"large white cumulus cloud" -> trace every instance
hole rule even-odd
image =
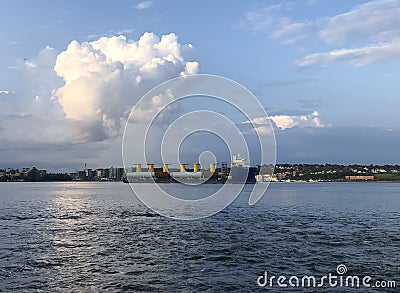
[[[90,42],[84,42],[72,41],[65,50],[58,55],[54,68],[55,71],[66,83],[56,90],[54,94],[62,107],[67,119],[74,121],[74,133],[78,141],[92,141],[101,140],[118,135],[121,128],[121,122],[125,120],[130,109],[144,93],[159,83],[175,77],[198,73],[199,64],[190,58],[192,45],[180,45],[177,36],[173,33],[159,37],[152,33],[146,33],[137,41],[128,39],[124,36],[103,37],[98,40]]]

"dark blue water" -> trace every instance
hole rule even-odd
[[[127,185],[120,183],[0,183],[0,290],[10,292],[50,291],[119,292],[125,291],[138,292],[222,292],[226,291],[243,292],[266,291],[257,285],[257,277],[265,271],[277,275],[309,275],[320,276],[335,272],[338,264],[345,264],[352,275],[369,275],[375,280],[396,280],[397,289],[361,289],[356,292],[400,292],[400,183],[272,183],[266,196],[254,206],[247,206],[248,192],[244,192],[231,206],[214,216],[198,221],[176,221],[156,215],[136,200]],[[305,290],[309,292],[354,292],[354,288],[322,288]],[[266,290],[272,292],[281,291],[275,287]],[[296,288],[297,293],[306,289]]]

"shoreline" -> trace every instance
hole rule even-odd
[[[334,181],[336,180],[324,181],[300,181],[293,180],[289,181],[263,181],[251,184],[245,184],[247,185],[251,185],[267,183],[400,183],[400,180],[363,180],[355,181],[357,180],[351,181],[340,180]],[[87,181],[79,180],[57,181],[29,181],[25,180],[23,181],[0,181],[0,185],[2,183],[122,183],[127,184],[122,181]],[[180,182],[175,183],[169,182],[171,183],[155,182],[130,182],[135,183],[141,184],[145,183],[170,184],[179,184]],[[213,183],[218,185],[218,184],[222,185],[226,183]],[[226,184],[232,184],[231,182]],[[202,185],[204,184],[199,184]]]

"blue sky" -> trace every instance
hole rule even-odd
[[[393,0],[353,1],[170,1],[1,1],[0,34],[0,132],[2,136],[0,164],[18,167],[33,164],[54,170],[75,169],[85,161],[94,166],[120,165],[121,130],[119,126],[122,110],[110,100],[103,106],[101,123],[113,124],[107,131],[96,126],[98,121],[87,113],[99,113],[91,108],[98,102],[104,103],[103,97],[86,98],[84,92],[77,97],[76,90],[91,84],[82,74],[80,83],[67,83],[89,67],[91,62],[73,72],[74,64],[86,56],[85,50],[105,50],[112,37],[125,36],[125,41],[114,41],[122,46],[137,41],[147,32],[159,37],[173,33],[176,38],[170,38],[163,43],[179,61],[174,68],[165,67],[144,77],[150,81],[132,89],[128,83],[110,82],[111,66],[96,67],[96,74],[120,91],[121,85],[132,90],[139,96],[157,84],[182,73],[206,73],[224,76],[240,83],[254,93],[266,109],[272,120],[276,132],[278,162],[339,163],[398,163],[400,142],[400,93],[400,2]],[[127,68],[132,65],[130,73],[136,74],[137,63],[124,56],[121,62]],[[104,41],[87,49],[84,44],[96,42],[103,37]],[[178,53],[167,44],[180,45]],[[192,65],[192,70],[185,67],[187,61]],[[69,46],[76,39],[78,46]]]

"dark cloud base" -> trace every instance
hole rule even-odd
[[[356,163],[363,164],[400,164],[400,130],[391,130],[379,128],[365,127],[332,127],[330,128],[294,128],[281,132],[276,132],[277,150],[277,163],[327,163],[350,164]]]
[[[282,131],[276,130],[277,158],[277,163],[316,163],[323,164],[327,163],[346,164],[400,164],[400,130],[390,130],[381,128],[361,127],[354,127],[300,128],[296,127]],[[34,166],[55,172],[59,170],[68,170],[73,171],[82,168],[85,161],[92,168],[122,165],[120,154],[120,141],[116,140],[112,143],[105,145],[99,144],[75,145],[55,146],[51,147],[50,145],[43,146],[27,145],[22,149],[12,149],[2,150],[3,155],[0,159],[0,168],[12,167],[17,168]],[[252,156],[252,164],[258,164],[259,148],[255,135],[246,137]],[[198,158],[198,152],[191,154],[186,151],[182,154],[186,162],[195,162]],[[220,154],[217,150],[216,154],[226,160],[230,159],[226,156],[226,150]]]

